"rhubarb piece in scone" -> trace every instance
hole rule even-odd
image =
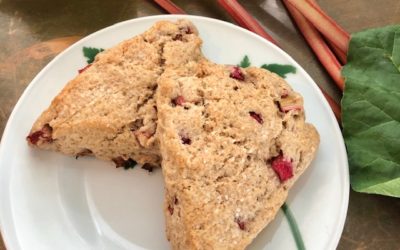
[[[114,161],[117,166],[132,167],[135,163],[157,165],[161,164],[157,141],[155,136],[157,125],[157,112],[155,99],[155,93],[157,89],[157,80],[166,68],[175,68],[202,57],[200,49],[201,43],[197,30],[192,23],[186,20],[179,20],[176,22],[162,21],[155,24],[146,32],[123,42],[97,55],[93,63],[80,70],[80,74],[70,81],[54,99],[48,109],[42,113],[33,126],[27,140],[30,145],[43,149],[58,151],[65,154],[77,156],[92,155],[103,160]],[[69,69],[75,71],[78,69]]]
[[[159,86],[157,94],[158,124],[158,133],[162,158],[162,168],[166,185],[165,214],[167,229],[167,236],[174,249],[244,249],[274,217],[286,198],[289,190],[297,179],[310,164],[314,157],[319,144],[319,136],[313,125],[305,123],[302,98],[281,78],[275,74],[260,68],[239,68],[213,64],[205,61],[194,66],[189,70],[167,70],[159,80]]]

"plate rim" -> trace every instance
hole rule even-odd
[[[30,82],[19,98],[8,119],[0,143],[0,229],[5,245],[8,249],[21,249],[15,228],[11,203],[10,185],[10,174],[11,168],[6,166],[5,159],[6,150],[4,144],[8,139],[11,128],[11,124],[17,114],[24,100],[30,91],[34,88],[41,77],[55,64],[63,57],[76,47],[81,45],[91,38],[118,27],[143,21],[152,20],[156,21],[163,20],[172,20],[184,18],[194,21],[196,20],[217,23],[245,33],[247,35],[262,42],[267,46],[271,47],[279,52],[286,59],[295,65],[298,70],[303,74],[321,101],[324,109],[329,115],[329,121],[333,126],[335,137],[338,138],[339,145],[338,149],[339,153],[338,157],[340,163],[344,163],[344,166],[340,169],[343,183],[340,215],[338,219],[337,229],[328,244],[330,249],[335,249],[339,243],[345,224],[348,208],[350,187],[347,155],[343,137],[338,123],[322,92],[316,83],[297,61],[281,48],[271,42],[252,32],[231,23],[217,19],[208,17],[193,15],[153,15],[151,16],[139,17],[119,22],[103,28],[82,38],[71,45],[52,59],[46,66],[42,68]]]

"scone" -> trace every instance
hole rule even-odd
[[[167,236],[174,250],[203,249],[244,249],[274,217],[286,198],[289,190],[297,179],[309,165],[314,157],[319,144],[319,135],[312,125],[305,123],[302,97],[291,89],[285,81],[275,74],[260,68],[243,68],[218,65],[205,61],[185,69],[166,70],[160,80],[157,94],[158,128],[161,154],[163,159],[162,168],[166,186],[165,209]]]
[[[184,64],[192,60],[198,60],[202,56],[200,51],[201,43],[197,30],[192,23],[186,20],[180,20],[176,22],[162,21],[157,23],[144,33],[121,43],[97,55],[93,64],[66,85],[62,91],[56,96],[47,110],[43,112],[34,124],[27,139],[29,144],[38,148],[58,151],[65,154],[74,156],[91,155],[104,160],[112,160],[119,166],[128,166],[137,162],[141,164],[147,163],[157,165],[161,162],[157,142],[155,135],[157,124],[157,112],[156,103],[154,98],[157,87],[157,80],[167,67],[173,68]]]

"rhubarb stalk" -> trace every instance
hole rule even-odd
[[[185,14],[185,12],[180,8],[172,2],[169,0],[154,0],[156,3],[166,11],[171,14]]]
[[[331,108],[339,124],[341,124],[341,107],[336,103],[332,97],[328,95],[325,91],[321,89],[322,92],[327,101]]]
[[[252,16],[235,0],[218,0],[218,2],[239,25],[263,37],[269,41],[277,45],[277,43]]]
[[[324,36],[339,48],[342,52],[347,53],[350,36],[346,31],[342,28],[319,7],[317,7],[316,3],[311,0],[286,0],[291,4],[303,15],[321,32]]]
[[[290,4],[290,0],[283,0],[283,1],[304,37],[318,58],[321,63],[325,68],[336,84],[343,92],[344,86],[344,81],[341,75],[341,66],[339,62],[334,55],[319,33],[309,21],[295,8]]]
[[[347,53],[343,51],[328,39],[326,39],[327,42],[339,60],[343,65],[347,63]],[[310,0],[311,4],[320,11],[322,11],[321,7],[320,7],[316,1],[317,0]]]
[[[327,40],[328,43],[330,47],[333,51],[336,56],[342,64],[343,65],[347,63],[347,56],[345,52],[344,52],[338,47],[329,40]]]

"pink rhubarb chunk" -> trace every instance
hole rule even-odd
[[[272,159],[272,167],[278,176],[281,182],[283,182],[293,177],[293,169],[292,162],[290,159],[286,158],[282,155],[280,155]]]
[[[240,68],[241,67],[235,66],[231,69],[230,77],[236,79],[240,81],[243,81],[245,78],[243,73]]]

